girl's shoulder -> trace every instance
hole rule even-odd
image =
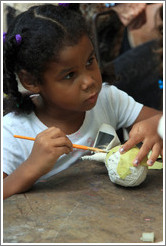
[[[34,114],[33,112],[29,114],[17,114],[13,112],[11,112],[7,114],[3,117],[3,125],[9,125],[7,126],[17,125],[19,128],[19,125],[25,124],[26,122],[31,121],[33,120]]]
[[[121,91],[114,85],[110,85],[109,83],[105,82],[103,82],[102,87],[102,91],[106,91],[104,92],[109,91],[113,91],[111,92],[117,91]]]
[[[116,96],[118,96],[124,93],[125,92],[123,92],[115,86],[113,85],[108,84],[107,82],[103,82],[101,91],[99,95],[101,96],[99,97],[104,97],[104,98],[108,96],[109,96],[109,100],[110,99],[114,97],[116,98]]]
[[[111,97],[113,97],[115,99],[122,97],[123,98],[131,98],[131,96],[130,96],[124,91],[120,89],[114,85],[110,85],[109,83],[105,82],[103,82],[101,91],[101,95],[111,95]]]
[[[31,132],[32,128],[37,133],[42,131],[48,128],[47,127],[47,126],[42,123],[38,118],[34,112],[32,112],[28,114],[17,114],[13,112],[6,114],[3,118],[3,128],[6,129],[16,129],[19,131],[24,131],[30,130]],[[19,133],[18,135],[20,135]]]

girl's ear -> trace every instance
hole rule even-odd
[[[40,92],[39,86],[37,82],[31,74],[26,71],[27,70],[22,69],[18,74],[18,77],[23,87],[27,90],[33,93],[35,93],[35,94]]]

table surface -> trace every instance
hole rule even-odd
[[[113,184],[110,180],[106,168],[103,163],[92,161],[80,161],[66,170],[56,175],[47,181],[36,184],[31,190],[23,194],[17,194],[5,200],[3,206],[3,243],[99,243],[145,243],[140,240],[143,232],[154,232],[155,242],[159,242],[163,240],[163,170],[149,170],[146,180],[140,186],[132,188],[127,188]]]

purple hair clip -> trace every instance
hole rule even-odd
[[[22,38],[20,34],[16,34],[15,36],[16,42],[19,46],[22,40]],[[7,33],[5,32],[3,32],[3,43],[5,43],[6,39],[6,37]]]
[[[60,6],[68,7],[70,3],[59,3]]]
[[[22,40],[22,38],[20,34],[16,34],[15,37],[17,43],[19,46]]]
[[[3,43],[5,43],[6,39],[6,37],[7,33],[5,32],[3,32]]]

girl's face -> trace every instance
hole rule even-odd
[[[101,75],[99,69],[96,59],[94,49],[92,44],[90,40],[87,36],[83,36],[80,40],[78,44],[73,46],[67,46],[61,51],[59,55],[59,59],[58,63],[54,62],[50,63],[48,68],[44,75],[44,83],[39,86],[40,93],[48,109],[51,108],[55,110],[55,111],[59,110],[59,112],[63,110],[69,111],[73,111],[82,112],[92,109],[95,105],[97,101],[98,95],[101,89],[102,81]]]

